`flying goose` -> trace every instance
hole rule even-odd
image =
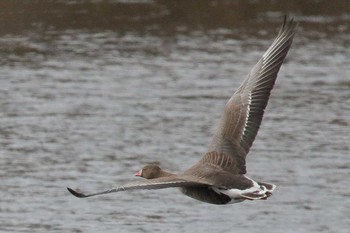
[[[207,152],[204,155],[197,163],[182,173],[176,174],[164,171],[157,165],[147,165],[134,175],[145,178],[144,180],[126,184],[122,186],[108,190],[91,194],[86,194],[67,188],[71,194],[77,197],[82,198],[122,191],[141,189],[158,189],[178,187],[182,193],[197,200],[213,204],[228,204],[241,202],[245,200],[265,200],[270,196],[276,187],[274,184],[256,181],[250,178],[246,174],[246,157],[259,129],[268,100],[278,74],[280,68],[288,52],[293,40],[297,23],[291,19],[287,22],[286,17],[276,38],[272,44],[245,78],[238,89],[227,102],[221,121]]]

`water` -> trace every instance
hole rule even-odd
[[[281,14],[261,11],[256,18],[251,19],[232,13],[236,21],[231,25],[214,12],[212,22],[207,22],[199,17],[199,22],[174,21],[166,22],[157,19],[167,10],[159,3],[133,3],[126,6],[131,13],[124,13],[122,19],[114,18],[112,13],[103,16],[106,21],[88,24],[103,15],[92,15],[92,19],[71,21],[61,18],[86,7],[82,14],[89,15],[91,6],[77,3],[72,6],[61,1],[60,6],[69,12],[65,16],[62,9],[47,4],[47,11],[52,13],[52,20],[31,18],[11,24],[1,29],[0,124],[0,175],[1,179],[0,232],[248,232],[336,232],[349,232],[350,226],[349,176],[350,172],[349,142],[350,122],[350,52],[349,15],[343,13],[339,6],[339,16],[317,14],[310,16],[299,14],[300,25],[293,45],[280,73],[257,138],[248,157],[248,173],[251,178],[277,184],[277,189],[268,201],[257,201],[225,206],[207,205],[184,196],[174,189],[121,193],[86,199],[76,199],[64,189],[70,187],[93,192],[138,179],[132,175],[145,164],[156,161],[166,170],[181,171],[195,163],[206,150],[220,117],[224,104],[275,37],[280,24]],[[137,9],[163,8],[154,19],[140,20],[136,21]],[[116,9],[122,3],[112,2],[106,5],[97,2],[95,6]],[[20,12],[14,3],[13,9],[14,15]],[[169,7],[171,14],[177,9]],[[2,10],[1,18],[7,16]]]

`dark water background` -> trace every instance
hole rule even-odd
[[[246,233],[271,232],[323,232],[350,233],[350,33],[350,5],[347,1],[172,1],[10,1],[0,0],[0,232],[233,232]],[[157,161],[167,170],[176,171],[184,170],[197,161],[206,150],[220,117],[224,104],[275,37],[279,28],[284,14],[295,16],[300,23],[294,43],[282,68],[266,112],[262,126],[248,158],[248,173],[251,178],[277,184],[277,189],[268,201],[257,201],[225,206],[216,206],[198,202],[182,195],[175,189],[121,193],[88,199],[76,199],[65,190],[67,186],[93,192],[137,179],[132,175],[146,163]]]

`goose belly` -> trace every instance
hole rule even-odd
[[[180,191],[187,196],[200,201],[212,204],[221,205],[227,204],[231,202],[231,198],[223,193],[217,192],[210,187],[182,187],[184,188],[180,188]]]

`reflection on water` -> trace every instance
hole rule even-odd
[[[1,1],[0,6],[0,61],[2,65],[0,80],[0,174],[1,181],[0,232],[116,232],[182,232],[230,232],[233,228],[238,232],[260,232],[262,227],[269,232],[346,232],[349,228],[350,203],[347,179],[350,167],[349,149],[350,97],[349,5],[344,1],[319,1],[317,5],[293,0],[287,3],[235,1],[194,1],[190,3],[167,1],[133,1],[129,4],[118,1],[37,1],[28,4],[22,1]],[[94,191],[123,183],[135,179],[132,174],[146,163],[156,161],[169,170],[180,171],[195,163],[206,149],[226,101],[274,38],[285,13],[296,15],[300,25],[294,44],[281,71],[261,128],[248,159],[249,176],[278,184],[276,194],[266,202],[249,202],[223,207],[207,205],[182,196],[175,190],[132,192],[82,200],[74,199],[64,188],[68,186]]]

